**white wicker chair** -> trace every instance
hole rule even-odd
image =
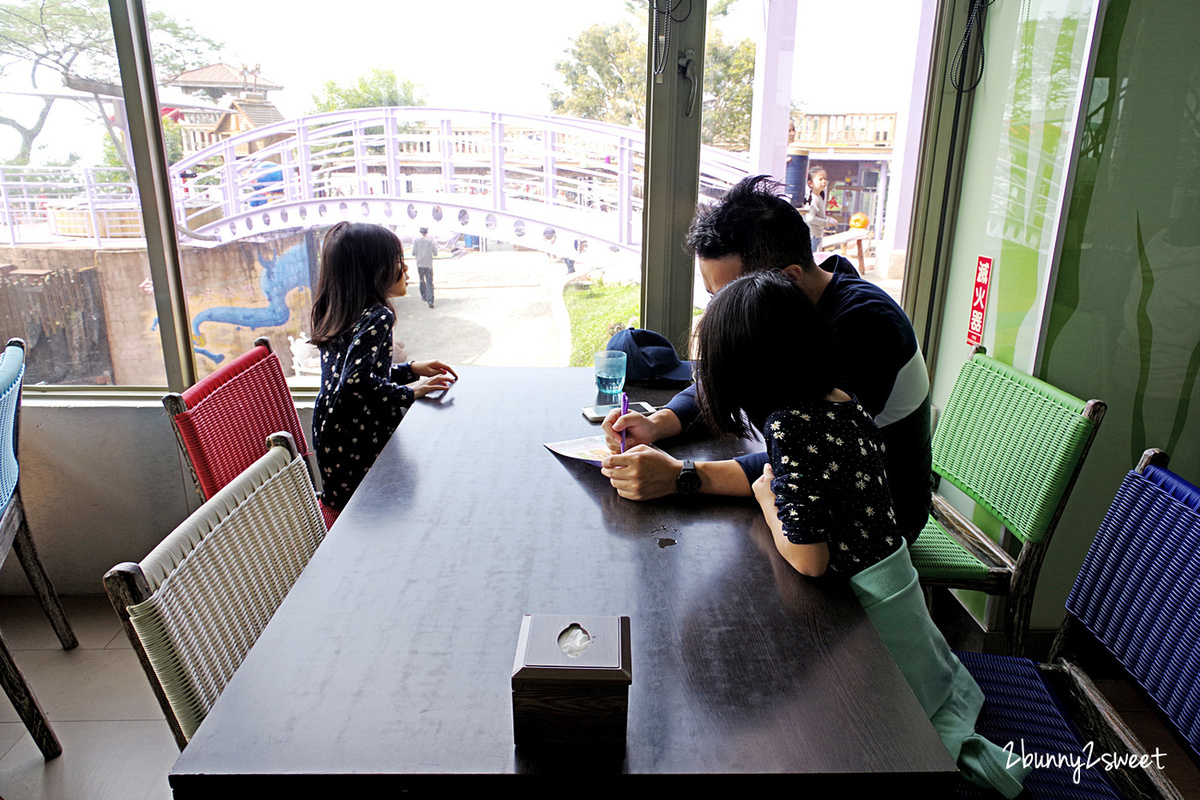
[[[269,451],[211,498],[158,545],[142,562],[117,565],[104,576],[104,583],[181,749],[185,746],[321,542],[326,530],[306,467],[291,436],[283,432],[268,438]]]

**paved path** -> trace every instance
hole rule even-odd
[[[566,275],[565,265],[539,252],[492,251],[486,253],[470,252],[458,259],[438,257],[434,262],[435,307],[431,309],[420,299],[418,275],[411,266],[409,295],[396,301],[396,340],[403,342],[406,358],[419,360],[438,358],[452,365],[469,364],[493,366],[566,366],[570,345],[569,325],[562,299],[562,285]]]

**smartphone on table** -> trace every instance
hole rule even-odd
[[[603,405],[584,407],[582,413],[588,421],[595,423],[602,422],[610,411],[620,408],[620,404],[612,404],[608,405]],[[638,412],[648,416],[657,410],[653,405],[640,401],[630,401],[629,406],[629,412]]]

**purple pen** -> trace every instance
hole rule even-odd
[[[627,393],[622,392],[621,399],[621,412],[622,416],[627,414],[629,410],[629,401]],[[626,444],[626,434],[624,430],[621,433],[621,452],[624,453]]]

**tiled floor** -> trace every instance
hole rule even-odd
[[[63,597],[66,612],[80,643],[76,649],[64,652],[34,598],[0,597],[0,629],[63,745],[63,755],[46,763],[7,699],[0,697],[0,797],[4,800],[168,800],[171,795],[166,776],[179,753],[155,699],[109,601],[103,596]]]

